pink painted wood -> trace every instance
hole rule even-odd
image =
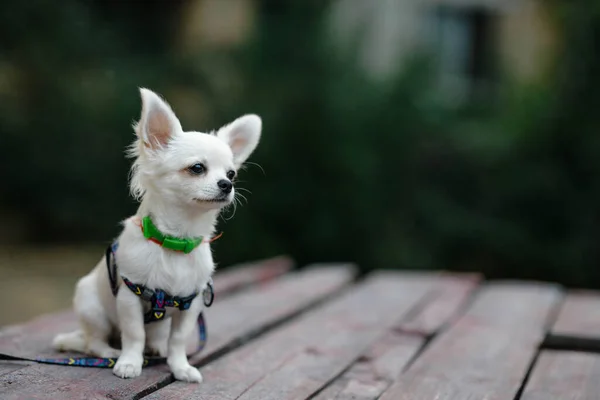
[[[249,263],[241,264],[221,270],[217,270],[215,285],[220,295],[233,293],[235,291],[259,283],[264,283],[272,280],[290,271],[294,266],[293,260],[287,256],[279,256],[273,258],[261,260]]]
[[[480,284],[482,276],[477,274],[441,273],[438,282],[432,291],[426,302],[412,315],[398,325],[398,329],[408,333],[419,334],[427,336],[435,334],[440,328],[456,319],[466,306],[474,291]]]
[[[308,398],[345,369],[373,343],[387,332],[426,297],[436,282],[436,275],[423,274],[380,273],[357,286],[340,297],[280,328],[206,366],[203,370],[205,381],[202,386],[195,387],[176,382],[148,396],[148,400],[202,399],[279,400]]]
[[[480,275],[472,274],[440,274],[424,302],[397,324],[393,331],[386,333],[382,339],[378,339],[350,368],[337,378],[322,392],[316,396],[314,400],[324,400],[340,398],[348,398],[360,400],[377,399],[399,376],[411,359],[425,343],[425,337],[435,334],[439,329],[455,320],[466,305],[481,279]]]
[[[568,336],[575,338],[592,338],[600,340],[600,293],[588,291],[573,291],[568,294],[565,301],[551,330],[551,334],[555,335]]]
[[[561,294],[557,287],[549,285],[507,282],[490,284],[481,291],[465,314],[446,332],[442,332],[424,351],[404,374],[381,396],[380,400],[407,400],[416,399],[456,400],[475,399],[513,400],[521,384],[547,328],[549,318],[560,303]]]
[[[600,391],[600,355],[569,351],[542,350],[539,359],[535,357],[546,333],[551,329],[554,335],[589,342],[598,340],[600,295],[592,292],[572,292],[566,298],[558,287],[548,284],[501,282],[480,286],[480,276],[471,274],[378,272],[353,285],[354,270],[349,266],[320,266],[280,276],[292,266],[287,258],[273,259],[271,273],[254,266],[222,271],[230,277],[215,279],[218,292],[216,304],[206,311],[209,339],[208,347],[194,362],[201,367],[206,382],[200,385],[175,382],[165,365],[144,369],[142,377],[130,381],[114,377],[109,370],[53,366],[23,363],[0,363],[0,398],[4,400],[27,399],[164,399],[317,400],[340,399],[371,400],[468,400],[513,400],[523,384],[530,366],[535,363],[520,400],[573,399],[596,400]],[[0,347],[34,353],[37,347],[45,351],[56,326],[62,331],[73,320],[70,312],[40,318],[27,324],[0,331]]]
[[[13,362],[0,362],[0,375],[3,375],[20,369],[28,366],[32,364],[28,362],[15,361]]]
[[[600,398],[600,354],[562,351],[542,351],[535,365],[530,378],[520,400],[540,400],[561,399],[595,400]]]
[[[373,400],[378,398],[399,376],[408,363],[425,343],[425,339],[417,335],[409,335],[396,331],[389,331],[382,337],[376,340],[362,356],[346,371],[321,392],[315,396],[314,400],[349,399],[358,400]]]

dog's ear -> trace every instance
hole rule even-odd
[[[170,106],[155,93],[148,89],[140,88],[140,92],[142,101],[142,110],[140,119],[137,125],[137,134],[146,147],[156,150],[165,147],[176,131],[181,131],[181,125]]]
[[[240,167],[247,159],[255,149],[258,144],[261,135],[262,123],[261,118],[253,114],[241,116],[229,124],[219,129],[217,136],[229,145],[233,153],[236,167]]]

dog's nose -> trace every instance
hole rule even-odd
[[[232,189],[232,185],[233,186],[231,181],[224,179],[222,179],[217,182],[218,187],[225,193],[230,193]]]

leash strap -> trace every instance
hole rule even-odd
[[[59,358],[45,358],[41,357],[33,358],[19,357],[6,354],[0,353],[0,360],[19,361],[27,361],[48,364],[85,367],[106,368],[112,368],[115,364],[118,358],[79,357]],[[106,261],[108,272],[109,281],[113,295],[118,293],[118,289],[117,267],[115,259],[115,253],[118,247],[118,242],[115,242],[106,249]],[[195,353],[187,357],[190,357],[199,353],[204,349],[207,339],[206,326],[203,313],[200,313],[197,321],[199,334],[199,345]],[[212,282],[209,282],[207,289],[203,293],[203,300],[206,307],[210,307],[214,299],[214,294]],[[143,367],[147,367],[162,364],[166,362],[166,358],[162,357],[144,357]]]
[[[75,357],[73,358],[43,358],[39,357],[35,359],[30,359],[8,356],[6,356],[11,358],[1,358],[6,355],[0,355],[0,359],[19,360],[34,361],[39,363],[86,367],[107,368],[112,368],[115,364],[118,358]],[[199,331],[199,345],[196,351],[193,355],[199,353],[204,349],[207,339],[205,321],[202,312],[197,319]],[[166,358],[162,357],[145,357],[142,366],[145,367],[162,364],[166,362]]]
[[[77,357],[63,358],[42,358],[44,357],[31,358],[19,357],[6,354],[0,353],[0,360],[19,361],[27,361],[48,364],[71,366],[106,368],[112,368],[115,364],[118,358]],[[207,339],[206,328],[203,314],[201,313],[198,318],[199,336],[199,345],[196,351],[193,355],[199,353],[204,349]],[[160,357],[144,357],[143,367],[147,367],[162,364],[166,362],[166,358]]]

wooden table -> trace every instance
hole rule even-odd
[[[314,265],[292,272],[292,263],[288,258],[280,257],[224,271],[215,277],[216,301],[206,312],[209,345],[192,362],[201,367],[205,382],[199,385],[175,382],[165,365],[145,368],[139,378],[124,380],[113,376],[109,369],[56,366],[24,362],[0,362],[0,399],[240,399],[281,400],[290,399],[473,400],[503,400],[600,399],[600,292],[567,292],[557,285],[528,282],[497,281],[485,282],[476,274],[463,274],[377,271],[358,279],[352,265]],[[49,347],[53,334],[73,329],[75,322],[71,312],[40,317],[26,324],[0,330],[0,352],[29,357],[55,355]]]

